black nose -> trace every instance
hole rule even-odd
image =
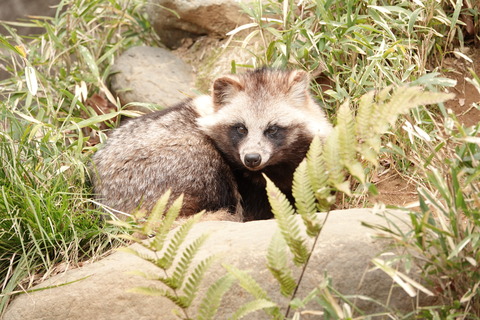
[[[261,155],[257,153],[250,153],[245,155],[244,160],[246,166],[252,168],[258,167],[260,165],[261,161]]]

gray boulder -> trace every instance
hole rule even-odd
[[[251,2],[253,1],[223,0],[150,0],[150,17],[155,30],[160,37],[162,42],[169,48],[178,48],[186,38],[194,39],[201,36],[225,37],[225,34],[238,26],[249,22],[248,17],[241,12],[239,2]]]
[[[130,273],[137,270],[160,273],[153,265],[127,253],[117,252],[102,260],[55,276],[36,287],[48,289],[23,294],[14,299],[5,314],[5,320],[46,319],[58,320],[71,319],[177,319],[172,312],[176,307],[168,300],[159,296],[147,296],[126,291],[137,286],[159,286],[155,282]],[[389,243],[374,237],[375,231],[361,225],[362,221],[372,224],[386,225],[386,219],[367,209],[353,209],[355,210],[332,211],[318,241],[297,296],[304,297],[322,282],[325,272],[332,278],[333,286],[344,295],[356,294],[370,297],[394,310],[409,311],[418,303],[425,303],[425,296],[411,298],[398,287],[394,286],[391,279],[383,271],[373,268],[371,260],[384,250]],[[207,287],[226,272],[222,264],[231,265],[246,271],[261,284],[271,298],[283,306],[288,305],[288,299],[280,294],[278,285],[266,267],[266,252],[271,239],[277,229],[276,220],[243,223],[216,221],[198,223],[189,234],[187,242],[205,233],[210,233],[209,237],[196,258],[196,262],[214,254],[221,256],[208,271],[200,289],[200,296],[204,293]],[[230,314],[245,302],[254,299],[238,285],[233,285],[224,297],[216,319],[227,319]],[[368,314],[386,310],[379,304],[359,299],[355,303]],[[401,220],[408,220],[405,213],[397,212],[388,215],[401,225]],[[247,319],[271,319],[262,310],[249,315]],[[305,310],[321,310],[320,305],[313,303],[306,305]],[[188,316],[194,317],[197,303]],[[296,269],[293,277],[298,278],[301,270]],[[308,315],[302,315],[302,319],[310,319]],[[408,275],[415,278],[413,274]]]
[[[114,93],[118,96],[123,104],[134,102],[153,103],[166,107],[179,102],[193,95],[194,79],[193,72],[190,66],[186,64],[179,58],[166,49],[152,47],[140,46],[130,48],[121,55],[112,67],[111,88]]]

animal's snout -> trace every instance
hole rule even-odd
[[[262,159],[260,154],[256,153],[249,153],[245,155],[244,160],[245,165],[250,168],[254,168],[258,167],[261,163]]]

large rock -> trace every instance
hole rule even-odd
[[[138,47],[133,47],[124,52],[117,60],[112,68],[111,87],[123,104],[134,102],[153,103],[166,107],[179,102],[193,95],[194,77],[190,66],[186,64],[179,58],[166,49],[151,47],[142,46]]]
[[[128,272],[137,270],[161,273],[150,264],[130,254],[118,252],[98,262],[56,276],[41,284],[38,288],[50,288],[21,295],[16,298],[6,311],[4,320],[48,319],[57,320],[74,319],[177,319],[171,314],[175,306],[165,298],[142,295],[126,292],[133,287],[155,285],[154,282]],[[344,295],[357,294],[373,298],[395,310],[409,311],[415,304],[424,302],[424,297],[411,298],[397,287],[393,287],[392,280],[382,271],[372,268],[371,260],[386,248],[387,243],[374,237],[374,231],[361,225],[362,221],[372,224],[386,225],[386,219],[366,209],[335,211],[331,213],[319,239],[297,296],[304,297],[322,281],[325,271],[333,280],[333,286]],[[289,300],[281,295],[277,284],[266,267],[266,252],[271,239],[277,227],[274,220],[243,223],[227,222],[204,222],[197,224],[189,234],[187,241],[209,232],[210,236],[198,254],[196,261],[217,253],[221,258],[208,270],[200,291],[202,295],[206,291],[205,286],[210,284],[226,272],[222,263],[246,270],[259,282],[273,300],[285,307]],[[242,304],[253,298],[236,284],[226,295],[216,319],[225,319]],[[382,305],[358,299],[357,305],[368,313],[383,311]],[[271,319],[262,310],[252,315],[248,315],[247,319]],[[320,310],[319,304],[311,304],[306,306],[306,310]],[[407,220],[406,214],[397,212],[393,217]],[[301,272],[297,268],[295,278]],[[69,285],[57,286],[69,282]],[[303,315],[301,319],[310,319]],[[191,311],[190,316],[196,313]]]
[[[253,1],[237,0],[150,0],[150,15],[152,23],[162,42],[169,48],[175,48],[179,47],[184,39],[189,38],[195,38],[206,35],[221,37],[225,37],[225,34],[240,25],[250,22],[247,16],[241,12],[239,2],[251,2]]]

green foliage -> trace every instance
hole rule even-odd
[[[465,319],[474,319],[480,317],[480,282],[478,262],[480,258],[480,213],[479,209],[480,189],[480,143],[478,136],[480,129],[480,124],[467,129],[457,122],[455,131],[445,126],[437,138],[455,146],[454,151],[446,159],[442,150],[447,148],[445,143],[432,142],[441,146],[432,154],[419,154],[424,158],[431,158],[430,162],[435,162],[436,166],[430,165],[423,167],[431,188],[422,185],[418,190],[420,211],[411,213],[412,232],[402,233],[399,229],[387,230],[400,245],[407,248],[411,256],[405,261],[406,265],[413,262],[421,269],[426,281],[430,287],[435,288],[436,293],[441,299],[442,304],[422,313],[422,317],[430,319],[449,317],[454,314],[462,314]]]
[[[323,226],[328,217],[328,212],[323,222],[317,212],[317,208],[333,204],[333,199],[327,190],[350,192],[346,176],[347,172],[356,176],[363,183],[363,167],[359,159],[369,157],[372,162],[378,156],[379,150],[372,147],[372,143],[366,147],[367,141],[380,141],[380,136],[397,120],[398,116],[424,103],[440,103],[452,98],[450,94],[426,92],[418,87],[399,87],[382,90],[377,95],[368,94],[360,99],[357,116],[354,117],[347,104],[342,105],[338,120],[333,132],[326,140],[323,146],[319,138],[315,138],[305,159],[299,166],[294,174],[293,193],[295,200],[296,210],[275,185],[265,176],[267,183],[267,194],[279,229],[272,239],[267,254],[267,267],[279,285],[282,295],[290,297],[290,302],[284,315],[279,314],[279,304],[262,308],[273,317],[280,319],[288,318],[291,309],[302,309],[308,301],[317,300],[327,318],[343,318],[351,314],[350,306],[345,310],[340,308],[334,297],[330,286],[325,286],[303,300],[296,297],[297,289],[301,284],[302,278]],[[247,273],[232,266],[226,266],[228,272],[236,278],[242,288],[252,295],[254,299],[241,307],[242,314],[257,311],[259,306],[256,301],[275,303],[257,281]],[[363,115],[367,113],[377,114],[372,122]],[[307,248],[307,238],[313,238],[312,248]],[[408,283],[417,285],[417,288],[425,289],[407,278]],[[292,270],[289,256],[296,268]],[[293,277],[300,271],[298,281]],[[398,273],[389,272],[393,276],[398,276]],[[317,177],[317,173],[322,171],[323,164],[323,172]],[[366,130],[367,126],[371,127],[370,131]],[[300,214],[301,220],[297,219]]]
[[[215,260],[216,256],[210,256],[195,264],[194,258],[208,237],[207,233],[202,235],[186,244],[186,237],[194,225],[202,217],[203,211],[191,217],[172,231],[173,225],[179,215],[182,206],[183,196],[170,202],[170,190],[160,197],[151,214],[146,219],[144,212],[138,212],[134,217],[134,221],[130,223],[112,221],[111,224],[119,224],[130,230],[133,236],[125,235],[120,237],[133,241],[141,246],[144,250],[139,250],[131,247],[121,248],[119,250],[135,255],[155,265],[161,272],[152,274],[136,271],[134,273],[143,277],[163,284],[163,286],[136,287],[130,290],[132,292],[149,295],[166,297],[181,309],[183,319],[191,319],[191,306],[198,293],[198,290],[205,273]],[[235,281],[234,276],[226,275],[218,280],[209,287],[197,310],[197,319],[214,319],[222,298]],[[137,235],[148,236],[154,237],[148,240],[141,239]]]
[[[335,109],[347,99],[357,99],[365,93],[374,89],[384,88],[393,84],[397,85],[418,79],[425,75],[427,68],[427,58],[437,54],[441,53],[452,50],[452,42],[454,34],[461,35],[464,23],[459,19],[460,12],[472,18],[478,26],[478,9],[469,10],[467,6],[462,7],[462,1],[455,1],[456,7],[451,9],[451,1],[361,0],[331,0],[327,1],[303,1],[299,7],[295,1],[258,1],[255,6],[243,6],[254,22],[246,26],[251,33],[242,40],[241,47],[248,49],[248,43],[260,40],[261,49],[254,59],[254,65],[266,65],[277,67],[296,66],[310,71],[322,85],[315,86],[321,98],[329,104],[325,107]],[[446,79],[437,78],[438,74],[431,73],[432,77],[424,85],[449,85]]]
[[[16,33],[17,22],[2,22],[5,31],[0,36],[0,64],[8,74],[7,78],[0,80],[0,288],[0,317],[19,284],[27,291],[41,275],[47,277],[57,264],[75,265],[80,261],[96,258],[120,243],[111,236],[121,231],[117,227],[104,225],[102,215],[91,202],[86,165],[90,156],[97,148],[92,146],[105,135],[98,133],[102,126],[112,126],[120,114],[133,116],[131,112],[123,111],[108,90],[106,83],[112,63],[117,55],[131,45],[155,41],[142,9],[144,0],[92,0],[61,1],[54,17],[35,17],[24,24],[45,30],[38,35],[21,36]],[[93,94],[97,94],[113,108],[111,114],[99,114],[89,105],[89,99]]]

